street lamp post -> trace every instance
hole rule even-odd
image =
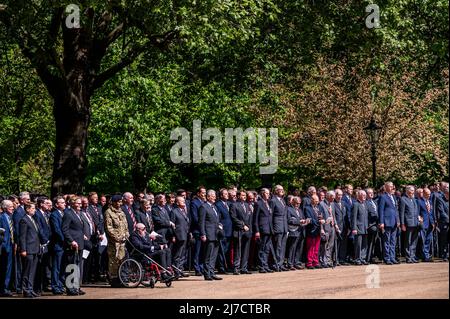
[[[371,147],[372,173],[372,187],[376,187],[376,159],[377,161],[376,149],[382,127],[378,126],[375,121],[374,117],[372,116],[371,120],[368,126],[364,128],[364,132],[365,131],[368,138],[369,143]]]

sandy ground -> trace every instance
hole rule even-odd
[[[197,299],[195,298],[210,299],[216,298],[233,299],[283,298],[290,299],[300,299],[335,298],[339,299],[356,298],[373,298],[377,299],[400,298],[444,298],[449,299],[449,264],[441,262],[430,263],[389,265],[378,265],[379,275],[379,288],[368,288],[366,282],[372,287],[376,285],[370,276],[376,277],[377,269],[373,270],[373,266],[342,266],[335,269],[301,270],[267,274],[255,273],[251,275],[221,275],[224,279],[220,281],[204,281],[202,277],[191,276],[173,282],[172,287],[168,288],[163,284],[157,283],[155,288],[112,288],[100,285],[83,288],[87,295],[77,297],[55,296],[47,293],[39,299],[56,298],[70,299],[97,298],[113,299],[128,298]]]

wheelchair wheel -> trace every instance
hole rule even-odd
[[[122,262],[119,268],[119,279],[123,286],[129,288],[133,288],[138,287],[142,280],[143,272],[142,267],[140,263],[133,259],[127,259]]]
[[[142,279],[142,284],[146,287],[154,288],[155,287],[156,279],[153,275],[146,276],[147,278],[146,277],[143,281]]]

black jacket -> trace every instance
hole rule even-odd
[[[73,209],[65,210],[62,220],[62,231],[64,236],[65,244],[65,249],[71,249],[71,245],[72,241],[77,242],[78,246],[78,250],[80,251],[84,249],[84,225],[81,219]]]
[[[19,232],[20,236],[19,241],[20,247],[20,251],[25,251],[29,254],[38,254],[40,249],[40,241],[38,224],[35,221],[36,227],[33,223],[28,215],[25,215],[19,222]]]

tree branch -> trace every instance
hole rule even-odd
[[[107,80],[111,78],[116,74],[129,65],[143,52],[147,49],[152,46],[158,47],[160,49],[165,49],[170,42],[179,34],[179,30],[172,30],[160,35],[154,35],[150,37],[148,41],[129,50],[127,54],[116,64],[95,77],[92,86],[93,90],[100,88]]]

